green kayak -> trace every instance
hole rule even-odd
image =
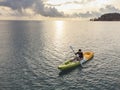
[[[62,64],[58,66],[58,69],[62,70],[66,70],[74,68],[78,66],[82,63],[82,64],[88,61],[93,57],[94,53],[89,51],[90,52],[84,52],[83,55],[84,55],[84,59],[80,61],[75,60],[75,61],[68,60]]]

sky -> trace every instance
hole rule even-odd
[[[0,0],[0,19],[33,19],[37,19],[60,18],[70,18],[85,19],[95,18],[100,16],[101,15],[105,13],[112,13],[116,12],[119,13],[120,11],[120,0]]]

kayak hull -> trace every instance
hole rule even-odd
[[[90,52],[85,52],[83,53],[84,57],[84,59],[80,61],[75,61],[77,60],[74,61],[68,60],[62,64],[58,66],[58,69],[61,70],[66,70],[74,68],[80,65],[81,64],[82,64],[90,60],[91,60],[91,59],[94,55],[94,53],[89,51]]]

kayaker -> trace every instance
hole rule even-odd
[[[83,52],[81,50],[80,48],[77,53],[74,54],[80,56],[76,59],[78,60],[79,60],[79,61],[83,59]]]

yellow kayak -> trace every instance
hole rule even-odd
[[[85,60],[90,60],[94,55],[94,53],[89,51],[90,52],[84,52],[84,56]]]
[[[80,65],[81,64],[82,64],[90,60],[91,60],[91,59],[94,55],[94,53],[90,51],[85,52],[83,53],[84,57],[84,59],[80,61],[75,60],[75,61],[68,60],[62,64],[58,66],[58,69],[62,70],[66,70],[71,69]]]

